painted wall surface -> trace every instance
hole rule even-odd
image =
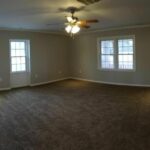
[[[0,83],[0,88],[6,88],[10,86],[10,69],[9,48],[9,40],[12,39],[26,39],[30,40],[31,70],[31,84],[39,83],[41,82],[45,82],[62,78],[64,78],[68,77],[68,43],[69,37],[62,35],[50,34],[44,33],[13,31],[0,31]]]
[[[98,81],[107,82],[119,83],[128,84],[135,84],[150,85],[150,27],[146,27],[144,28],[128,29],[116,30],[110,31],[96,32],[85,34],[80,35],[73,40],[72,41],[72,48],[70,54],[70,59],[72,72],[72,76],[78,78],[82,78],[90,80],[94,80]],[[126,71],[103,71],[98,69],[97,45],[97,38],[109,37],[114,36],[124,36],[126,35],[135,35],[135,41],[136,49],[135,47],[136,55],[136,71],[132,72]]]
[[[21,31],[0,31],[0,89],[10,87],[10,70],[9,47],[9,39],[26,39],[30,40],[31,66],[31,84],[34,84],[42,82],[46,82],[63,78],[72,77],[76,78],[80,78],[105,82],[121,83],[126,84],[133,84],[150,85],[150,27],[144,27],[146,28],[126,29],[109,31],[97,32],[93,32],[86,34],[80,34],[73,39],[64,35],[60,35],[44,33],[29,32]],[[103,71],[98,69],[97,48],[97,38],[107,37],[112,36],[124,36],[127,35],[135,35],[136,53],[136,69],[134,72],[122,71]]]

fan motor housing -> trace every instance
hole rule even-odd
[[[99,0],[76,0],[87,5],[95,3],[101,1]]]

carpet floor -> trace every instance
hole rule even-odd
[[[42,86],[16,89],[10,91],[0,92],[0,150],[146,150],[150,149],[150,88],[145,88],[121,86],[106,85],[86,82],[73,80],[66,80]]]

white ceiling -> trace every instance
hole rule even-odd
[[[141,25],[150,24],[150,0],[101,0],[100,2],[90,5],[86,6],[84,4],[80,3],[75,0],[0,0],[0,28],[17,29],[43,30],[48,31],[64,31],[64,23],[66,20],[65,16],[69,13],[59,11],[60,8],[66,8],[72,6],[78,7],[85,6],[84,10],[76,13],[75,15],[81,19],[98,19],[100,23],[96,24],[92,24],[90,30],[99,29],[105,29],[124,26]]]

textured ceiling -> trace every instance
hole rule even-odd
[[[85,9],[81,11],[74,14],[81,19],[98,19],[100,23],[96,24],[92,24],[90,30],[99,29],[105,29],[124,26],[141,25],[150,24],[150,0],[101,0],[101,1],[91,5],[85,5],[75,0],[0,0],[0,28],[24,29],[38,30],[53,31],[64,31],[64,23],[66,20],[65,16],[69,13],[59,11],[63,8],[66,8],[72,6],[78,7],[85,6]]]

